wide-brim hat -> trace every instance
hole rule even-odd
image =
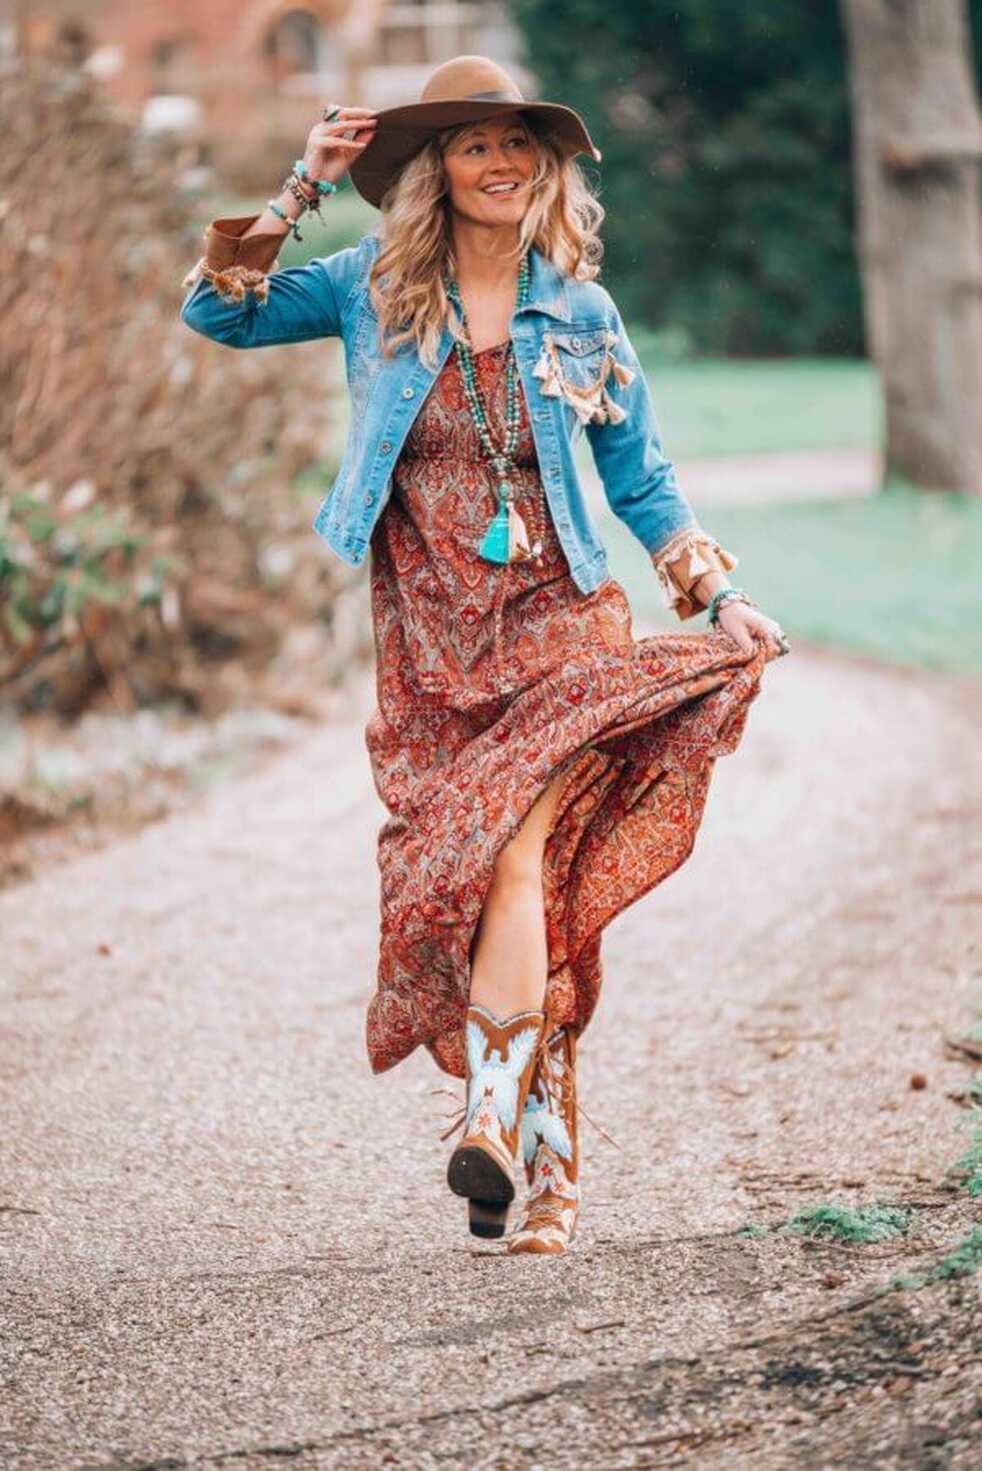
[[[555,139],[569,157],[584,152],[599,162],[602,154],[592,141],[583,119],[573,109],[557,103],[527,101],[512,78],[494,60],[478,55],[460,55],[437,67],[422,89],[420,102],[379,110],[373,138],[348,170],[356,190],[376,208],[403,168],[434,133],[446,127],[516,111],[538,115],[547,120]]]

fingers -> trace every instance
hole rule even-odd
[[[352,128],[351,120],[342,119],[329,123],[320,123],[313,126],[308,140],[319,147],[327,149],[347,149],[362,150],[375,136],[374,119],[366,119],[360,122],[358,128]],[[355,136],[351,138],[344,137],[343,132],[354,132]]]
[[[359,106],[343,106],[339,104],[328,102],[325,111],[329,113],[337,109],[340,117],[376,117],[379,109]]]
[[[778,624],[769,621],[766,625],[756,621],[744,622],[742,616],[731,620],[735,626],[726,627],[721,616],[720,626],[737,645],[742,653],[750,657],[754,652],[758,641],[763,641],[766,658],[770,660],[790,652],[790,646],[782,630]]]
[[[765,639],[765,649],[768,660],[780,657],[790,652],[790,646],[783,632],[778,626],[764,630],[759,630],[756,635]]]
[[[377,122],[377,110],[365,108],[341,108],[335,115],[331,115],[334,110],[330,104],[322,112],[322,119],[316,126],[320,129],[330,131],[338,131],[351,130],[353,124],[360,128],[372,126]]]
[[[316,136],[311,140],[317,147],[329,150],[352,150],[359,151],[363,149],[372,141],[372,137],[359,141],[355,139],[346,139],[342,137],[331,137],[325,138]]]

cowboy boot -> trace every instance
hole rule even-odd
[[[529,1189],[523,1216],[508,1244],[509,1253],[563,1254],[574,1235],[579,1209],[577,1103],[575,1081],[575,1035],[566,1026],[553,1034],[541,1049],[521,1122],[522,1149]]]
[[[528,1090],[542,1036],[545,1015],[540,1011],[523,1011],[501,1021],[483,1006],[470,1005],[466,1016],[466,1110],[463,1136],[449,1160],[447,1179],[452,1191],[469,1199],[469,1220],[471,1233],[488,1239],[503,1236],[509,1206],[515,1195],[513,1166]]]

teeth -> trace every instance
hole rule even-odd
[[[512,192],[517,187],[514,183],[506,185],[489,186],[483,191],[486,192],[492,193],[505,192]]]

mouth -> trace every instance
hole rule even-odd
[[[515,181],[505,184],[498,183],[482,188],[482,192],[491,197],[507,197],[516,193],[519,187],[517,181]]]

